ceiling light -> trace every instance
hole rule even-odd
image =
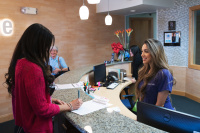
[[[112,25],[112,17],[108,14],[105,18],[105,24],[108,25]]]
[[[105,18],[105,24],[108,25],[112,25],[112,18],[110,14],[109,16],[109,0],[108,1],[108,14]]]
[[[135,12],[137,10],[130,10],[130,12]]]
[[[80,8],[79,11],[79,15],[81,20],[87,20],[89,17],[89,8],[88,10],[87,6],[84,5],[84,0],[83,0],[83,4]]]
[[[100,2],[100,0],[87,0],[89,4],[99,4]]]

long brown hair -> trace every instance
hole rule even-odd
[[[30,61],[36,64],[42,68],[40,69],[42,69],[45,81],[46,89],[47,90],[49,91],[49,89],[48,85],[53,82],[54,78],[55,77],[51,75],[50,71],[50,67],[48,66],[49,62],[49,53],[51,45],[54,45],[55,40],[54,36],[49,29],[48,29],[42,25],[37,23],[30,25],[25,31],[17,44],[12,57],[9,68],[8,69],[8,73],[5,74],[6,81],[5,82],[8,86],[7,88],[9,93],[12,94],[12,92],[15,87],[15,67],[18,59],[25,58]]]
[[[148,48],[149,51],[151,55],[151,59],[152,61],[151,68],[149,64],[144,64],[144,66],[139,70],[138,79],[136,83],[135,88],[136,99],[138,99],[139,98],[142,102],[145,96],[145,89],[149,81],[153,79],[159,70],[164,69],[168,69],[172,75],[173,77],[173,73],[172,71],[169,67],[166,55],[165,54],[163,46],[160,41],[153,39],[147,39],[144,43]],[[142,88],[139,88],[139,84],[142,80],[144,83],[141,87]],[[173,80],[174,84],[176,83],[175,79]]]

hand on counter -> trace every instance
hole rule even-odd
[[[74,100],[70,102],[73,108],[73,110],[75,110],[79,108],[80,108],[80,107],[83,103],[82,99],[77,98],[77,99]]]
[[[62,105],[66,104],[66,103],[58,99],[52,98],[51,101],[52,99],[52,103],[60,105]]]

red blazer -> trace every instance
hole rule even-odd
[[[17,62],[15,70],[15,84],[14,89],[12,93],[12,97],[13,113],[16,125],[23,127],[24,131],[27,133],[37,132],[40,133],[53,133],[52,117],[60,112],[60,109],[58,105],[54,104],[51,103],[50,97],[49,93],[45,90],[45,82],[42,69],[37,65],[31,62],[26,59],[19,59]]]

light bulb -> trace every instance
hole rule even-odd
[[[100,0],[87,0],[89,4],[99,4],[100,2]]]
[[[79,15],[81,20],[87,20],[89,17],[89,8],[88,10],[87,6],[84,5],[80,7],[79,11]]]
[[[108,14],[105,18],[105,24],[108,25],[112,25],[112,17]]]

